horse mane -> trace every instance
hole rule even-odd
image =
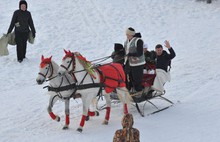
[[[91,76],[95,79],[96,79],[95,74],[94,76],[95,71],[93,67],[93,65],[90,61],[86,61],[88,60],[78,52],[76,52],[74,53],[80,63]]]
[[[57,73],[57,72],[59,68],[59,66],[55,61],[51,60],[51,64],[52,64],[55,72]]]

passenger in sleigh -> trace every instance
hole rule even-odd
[[[146,63],[144,67],[144,73],[147,74],[145,73],[150,74],[154,74],[155,66],[156,68],[155,61],[153,58],[154,51],[148,51],[148,45],[146,44],[144,44],[144,48],[143,49]]]
[[[170,54],[163,50],[163,46],[160,44],[156,45],[155,50],[156,51],[152,52],[152,57],[155,61],[156,65],[156,77],[155,77],[153,85],[151,87],[152,91],[151,91],[153,96],[162,95],[165,93],[164,86],[164,85],[166,82],[171,80],[170,75],[170,71],[168,70],[168,66],[170,66],[170,63],[171,61],[176,55],[173,49],[170,45],[169,41],[165,40],[165,47],[169,50]]]
[[[143,48],[145,59],[146,62],[144,66],[143,73],[142,85],[144,89],[141,97],[143,98],[141,99],[151,98],[151,95],[148,96],[148,92],[150,91],[151,87],[153,84],[156,74],[156,67],[155,60],[151,57],[153,57],[154,51],[148,51],[148,45],[146,44],[144,44],[144,48]],[[137,99],[137,96],[136,97]]]

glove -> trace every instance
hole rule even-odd
[[[35,33],[32,33],[33,38],[35,38]]]

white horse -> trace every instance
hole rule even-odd
[[[57,72],[59,67],[55,62],[50,59],[52,59],[52,55],[50,58],[44,58],[44,56],[42,54],[41,60],[40,67],[37,79],[36,80],[39,85],[43,83],[46,79],[49,79],[48,93],[50,96],[48,109],[47,109],[50,116],[53,120],[60,121],[60,117],[54,114],[52,110],[52,108],[54,104],[57,100],[60,100],[65,102],[65,116],[66,114],[65,124],[63,128],[64,129],[68,129],[69,123],[70,123],[69,116],[69,102],[70,98],[75,97],[75,88],[73,87],[71,87],[75,85],[75,80],[74,76],[73,76],[68,73],[67,73],[63,76],[58,76]]]
[[[63,58],[62,63],[58,71],[59,74],[62,75],[68,72],[74,73],[77,81],[76,86],[77,91],[81,94],[83,106],[83,112],[79,128],[78,127],[77,131],[82,132],[85,121],[86,116],[88,112],[88,108],[92,100],[92,98],[96,97],[98,93],[102,90],[102,85],[106,89],[104,89],[103,93],[105,97],[107,107],[106,108],[106,114],[103,123],[107,125],[110,117],[110,112],[111,104],[110,93],[116,89],[118,95],[121,101],[124,105],[124,113],[127,114],[128,112],[127,103],[131,102],[131,97],[126,87],[125,82],[125,75],[122,67],[120,64],[114,63],[109,64],[100,66],[94,69],[92,67],[90,62],[89,62],[81,55],[78,52],[72,53],[69,51],[64,50],[65,54],[66,54]]]

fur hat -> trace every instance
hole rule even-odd
[[[26,6],[26,10],[28,6],[26,1],[24,0],[20,0],[19,5],[19,10],[22,4],[25,4]]]
[[[126,114],[125,114],[122,119],[122,123],[121,121],[122,125],[122,127],[125,128],[132,128],[133,124],[134,123],[132,114],[128,114],[130,113]]]
[[[119,43],[115,43],[114,45],[114,49],[116,52],[122,50],[123,49],[123,45]]]
[[[131,27],[130,27],[126,30],[126,34],[129,35],[134,36],[135,34],[135,30]]]

